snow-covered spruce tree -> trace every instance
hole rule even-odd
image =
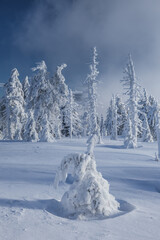
[[[2,115],[1,102],[2,101],[0,98],[0,140],[3,139],[3,120]]]
[[[144,87],[143,92],[140,93],[140,96],[138,102],[138,116],[141,122],[141,124],[139,124],[138,129],[139,133],[138,131],[138,136],[139,138],[143,138],[142,135],[143,137],[143,132],[146,130],[142,127],[145,125],[144,120],[145,122],[144,116],[145,114],[148,122],[148,115],[149,101],[147,92],[145,88]]]
[[[36,124],[36,130],[38,134],[39,140],[42,141],[43,137],[42,131],[44,128],[43,124],[45,123],[44,118],[45,113],[47,117],[47,124],[49,124],[49,128],[54,138],[55,134],[55,129],[57,122],[56,123],[57,117],[56,112],[58,107],[57,106],[55,101],[54,100],[55,97],[53,92],[53,88],[50,83],[47,71],[47,67],[44,61],[39,62],[36,67],[31,70],[36,71],[36,75],[32,78],[29,96],[28,106],[30,110],[34,111],[34,117]]]
[[[61,137],[61,126],[62,124],[61,119],[61,115],[59,106],[57,102],[57,100],[53,99],[55,100],[54,103],[53,108],[54,110],[52,115],[51,113],[50,119],[51,117],[54,128],[54,134],[56,139],[60,139]]]
[[[124,133],[124,127],[126,120],[125,104],[124,104],[119,96],[116,96],[115,99],[115,103],[117,110],[116,112],[117,116],[117,135],[118,135],[122,136]],[[112,100],[111,98],[110,104],[107,110],[107,113],[105,123],[106,128],[108,136],[109,135],[113,134],[112,133],[113,125],[112,117],[113,113],[112,104],[113,106],[112,101]]]
[[[29,110],[32,110],[34,114],[34,119],[36,123],[36,131],[38,134],[40,139],[41,137],[42,125],[43,117],[47,108],[48,102],[46,101],[46,97],[48,98],[49,87],[48,84],[47,67],[44,61],[39,62],[41,63],[37,63],[37,66],[33,68],[32,69],[33,72],[36,72],[35,76],[31,79],[31,84],[28,104]]]
[[[47,114],[44,114],[43,119],[42,130],[41,137],[40,141],[45,142],[54,142],[55,140],[53,136],[52,132],[50,128],[50,123],[49,123]]]
[[[4,86],[5,90],[4,103],[5,101],[4,118],[4,124],[5,122],[4,131],[4,139],[13,140],[22,140],[22,129],[24,122],[25,117],[24,106],[24,94],[22,89],[22,85],[19,80],[18,75],[19,77],[19,74],[16,68],[14,68],[11,73],[11,76],[8,82]]]
[[[5,97],[3,96],[0,100],[0,125],[1,139],[5,138],[4,137],[5,131],[6,122],[5,124],[5,118],[6,106]]]
[[[82,107],[83,105],[82,121],[83,131],[82,135],[85,137],[89,136],[90,132],[89,125],[89,108],[88,93],[88,85],[86,84],[86,80],[83,84],[83,100],[82,105],[83,103]]]
[[[107,132],[104,120],[103,115],[101,115],[100,127],[100,131],[101,137],[107,136]]]
[[[22,87],[23,85],[24,99],[26,103],[28,100],[29,93],[30,89],[30,84],[28,78],[28,76],[26,76],[23,82]]]
[[[117,138],[117,108],[114,94],[112,97],[111,104],[112,118],[112,123],[111,136],[111,140],[116,140]]]
[[[65,124],[65,128],[66,136],[70,136],[68,137],[72,138],[72,136],[81,136],[82,132],[82,127],[81,120],[77,111],[78,107],[78,104],[75,102],[72,91],[70,88],[68,98],[64,111],[64,115],[63,116]]]
[[[144,113],[143,115],[142,130],[142,141],[145,142],[153,142],[153,137],[152,137],[150,129],[148,123],[147,115]]]
[[[148,95],[146,89],[143,89],[143,94],[142,92],[141,97],[138,102],[138,114],[139,118],[143,123],[144,115],[145,113],[149,127],[149,129],[154,140],[158,139],[157,138],[156,125],[156,114],[157,110],[156,108],[157,104],[155,99],[154,98],[154,97]],[[142,137],[144,128],[142,127],[144,126],[139,126],[140,130],[138,131],[140,132],[139,137]]]
[[[149,98],[147,92],[145,88],[143,88],[143,92],[142,92],[138,102],[139,109],[140,111],[139,110],[140,118],[142,117],[143,120],[143,114],[144,112],[147,116],[148,112],[148,108],[150,104],[149,103]],[[142,115],[141,117],[141,113],[142,111]]]
[[[27,113],[27,119],[24,129],[24,134],[23,134],[25,142],[26,141],[37,142],[39,140],[37,131],[36,130],[36,124],[34,119],[34,115],[32,110],[29,110]]]
[[[68,104],[68,110],[69,124],[69,134],[70,138],[72,138],[73,130],[73,100],[74,102],[73,98],[73,94],[71,89],[69,90],[69,94],[68,101],[69,99]]]
[[[58,123],[57,133],[60,133],[64,136],[68,136],[68,127],[66,122],[66,106],[68,99],[69,92],[68,87],[65,82],[65,79],[62,73],[62,70],[68,66],[65,64],[61,64],[63,65],[58,66],[55,74],[53,78],[50,79],[50,82],[54,90],[55,97],[55,101],[59,110],[59,114],[57,114],[57,125]],[[59,136],[60,138],[60,135]]]
[[[89,134],[89,116],[87,111],[86,110],[83,114],[82,119],[83,133],[81,134],[85,137],[87,137]]]
[[[105,122],[107,133],[107,135],[111,135],[112,129],[112,108],[111,107],[112,101],[110,101],[110,104],[107,110],[106,118]]]
[[[75,102],[72,91],[70,88],[69,95],[69,101],[70,109],[69,113],[70,119],[70,137],[71,135],[75,136],[79,136],[77,137],[81,136],[82,132],[82,127],[81,120],[79,114],[77,110],[79,107],[77,103]],[[71,132],[72,130],[72,134]]]
[[[95,135],[97,136],[97,143],[101,143],[100,129],[98,124],[97,121],[97,113],[96,109],[97,105],[97,77],[99,73],[97,69],[98,62],[97,61],[97,52],[96,47],[94,47],[93,52],[93,57],[92,62],[90,66],[90,74],[87,76],[86,83],[88,87],[88,94],[89,112],[89,122],[90,136],[88,140],[88,144],[89,143],[91,138]]]
[[[117,114],[117,135],[123,136],[124,134],[124,126],[127,118],[126,114],[125,105],[122,100],[119,96],[116,96],[116,100]]]
[[[160,109],[158,105],[158,102],[156,105],[157,112],[156,110],[156,127],[157,137],[158,151],[158,156],[155,152],[155,160],[158,161],[160,160]]]
[[[118,212],[119,204],[115,199],[109,192],[109,183],[102,177],[101,173],[97,171],[96,166],[95,157],[94,159],[93,151],[95,144],[97,140],[97,136],[93,134],[92,140],[89,145],[86,153],[78,154],[80,153],[71,154],[67,155],[62,161],[59,169],[56,174],[55,181],[55,187],[57,187],[60,181],[65,182],[67,177],[68,173],[72,174],[74,180],[68,191],[63,194],[61,201],[64,212],[66,216],[71,216],[75,218],[77,217],[81,219],[91,217],[107,217],[114,214]]]
[[[131,125],[131,121],[129,117],[129,114],[125,123],[124,130],[124,147],[127,148],[135,148],[136,146],[134,145],[135,143],[133,139]]]
[[[125,92],[124,94],[129,96],[128,102],[127,102],[129,118],[130,118],[131,128],[133,144],[132,145],[133,147],[137,147],[137,143],[138,127],[138,121],[139,123],[138,116],[138,102],[137,104],[138,98],[138,86],[133,63],[131,56],[130,54],[129,56],[129,60],[127,65],[124,71],[125,76],[124,77],[121,81],[125,90]]]
[[[148,105],[148,109],[147,116],[148,122],[150,129],[152,135],[154,140],[157,140],[157,128],[156,126],[157,122],[156,118],[157,119],[156,115],[157,111],[157,103],[154,97],[150,95],[148,98],[149,103]]]

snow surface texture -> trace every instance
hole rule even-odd
[[[63,194],[69,189],[72,179],[68,176],[66,182],[57,189],[53,188],[53,183],[56,170],[64,156],[72,152],[84,152],[86,148],[86,139],[66,139],[51,143],[0,142],[0,239],[5,240],[76,240],[160,240],[160,231],[159,227],[160,219],[160,162],[156,162],[154,154],[157,152],[157,143],[139,143],[144,147],[139,147],[135,149],[124,149],[123,144],[123,140],[113,141],[108,138],[104,139],[104,145],[97,145],[95,149],[95,155],[97,166],[97,170],[101,172],[104,179],[108,180],[110,184],[110,193],[119,199],[121,213],[109,218],[102,220],[82,221],[65,218],[61,209],[60,201]]]
[[[69,169],[72,166],[73,183],[70,188],[63,196],[61,201],[63,208],[67,215],[71,215],[78,216],[79,218],[83,217],[102,216],[109,216],[117,213],[118,211],[119,204],[111,194],[109,194],[109,184],[96,169],[96,164],[94,158],[89,154],[82,154],[76,153],[74,154],[70,154],[65,157],[64,158],[61,163],[60,169],[56,176],[55,183],[57,185],[60,179],[61,180],[65,181],[67,177]]]

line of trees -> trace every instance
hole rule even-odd
[[[157,114],[159,111],[157,102],[153,96],[147,94],[146,89],[142,89],[140,85],[138,84],[134,66],[131,55],[129,55],[128,63],[124,71],[124,76],[123,80],[121,80],[124,91],[124,95],[126,95],[127,99],[124,104],[119,96],[113,96],[111,100],[110,105],[107,111],[107,115],[105,124],[106,124],[107,135],[111,135],[111,139],[116,140],[117,135],[124,136],[124,146],[127,148],[133,148],[137,147],[137,139],[139,138],[145,142],[152,142],[153,140],[157,140]]]
[[[87,77],[85,84],[88,90],[86,101],[86,109],[82,111],[77,111],[81,108],[75,100],[72,90],[66,85],[62,70],[68,66],[65,63],[57,67],[56,72],[52,78],[47,71],[47,67],[44,61],[39,62],[36,67],[32,68],[34,75],[29,81],[28,75],[24,80],[23,83],[20,83],[18,70],[16,68],[12,70],[11,75],[8,81],[4,86],[5,93],[0,102],[0,139],[6,140],[42,141],[51,142],[62,137],[70,137],[75,136],[77,137],[92,134],[98,136],[98,140],[100,143],[100,129],[97,121],[98,117],[96,110],[97,101],[96,88],[98,71],[96,66],[98,65],[97,58],[97,51],[94,47],[92,61],[90,67],[90,73]]]
[[[62,137],[70,137],[91,136],[88,140],[88,145],[94,138],[97,144],[102,142],[101,138],[105,136],[109,135],[112,140],[116,140],[118,135],[124,137],[124,146],[127,148],[133,148],[137,147],[137,139],[141,137],[141,141],[150,142],[157,140],[157,121],[158,105],[154,97],[147,94],[146,90],[141,88],[138,84],[134,66],[131,56],[129,54],[128,62],[124,71],[124,77],[121,81],[127,99],[124,103],[121,97],[113,94],[105,119],[103,115],[99,117],[97,113],[97,98],[98,70],[97,51],[95,46],[90,66],[90,72],[84,82],[84,88],[83,101],[80,106],[75,100],[73,92],[67,85],[64,77],[62,73],[63,69],[68,65],[63,64],[57,68],[53,77],[48,73],[46,64],[43,60],[32,69],[34,75],[29,80],[28,76],[24,79],[23,83],[20,83],[18,70],[16,68],[12,70],[10,78],[4,86],[5,92],[4,96],[0,99],[0,139],[7,140],[41,141],[52,142]]]
[[[0,102],[0,125],[1,139],[8,140],[42,141],[51,142],[63,136],[78,136],[82,130],[81,121],[76,109],[75,103],[72,94],[65,82],[65,78],[62,74],[62,70],[66,67],[66,63],[57,67],[56,73],[52,78],[47,71],[47,67],[44,60],[36,65],[37,66],[32,69],[35,73],[30,82],[27,76],[22,85],[19,79],[19,74],[16,68],[12,70],[10,80],[4,85],[5,93]]]

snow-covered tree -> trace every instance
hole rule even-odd
[[[43,139],[44,125],[45,124],[44,117],[46,114],[47,118],[47,123],[49,126],[51,133],[54,138],[55,134],[55,131],[58,132],[56,128],[57,128],[58,122],[58,114],[59,108],[55,100],[55,92],[53,87],[50,82],[47,71],[47,67],[44,61],[39,62],[36,67],[31,70],[36,71],[36,75],[32,78],[29,97],[29,101],[28,105],[30,109],[34,111],[34,117],[36,124],[36,132],[38,133],[39,139]]]
[[[38,134],[36,130],[36,124],[34,119],[34,115],[32,110],[29,110],[27,115],[28,117],[24,128],[24,132],[23,137],[25,141],[28,141],[35,142],[39,141]]]
[[[73,95],[72,91],[70,88],[69,95],[69,102],[70,108],[69,112],[70,120],[70,135],[71,137],[71,132],[72,130],[72,135],[75,136],[79,136],[77,137],[81,136],[82,132],[82,127],[81,120],[79,114],[77,110],[78,110],[79,106],[75,101]]]
[[[62,70],[66,68],[68,66],[65,64],[61,64],[63,65],[57,66],[56,72],[53,78],[50,79],[51,84],[55,87],[54,88],[56,91],[58,95],[58,100],[59,106],[62,108],[66,106],[64,105],[66,105],[69,93],[68,87],[65,82],[65,79],[62,73]]]
[[[5,122],[4,131],[4,137],[5,139],[14,140],[22,140],[22,129],[24,122],[25,117],[24,106],[24,94],[22,89],[22,85],[19,80],[18,75],[19,77],[19,74],[16,68],[14,68],[11,73],[11,76],[8,82],[4,85],[5,90],[4,103],[5,101],[4,118],[4,124]]]
[[[53,111],[53,113],[50,117],[52,120],[54,128],[54,134],[56,139],[60,139],[61,137],[61,123],[62,125],[61,120],[61,114],[59,106],[56,100],[54,98],[55,102],[54,100]]]
[[[129,96],[128,103],[127,101],[128,108],[128,112],[130,120],[131,126],[133,144],[133,147],[137,147],[137,143],[138,127],[138,90],[138,86],[135,71],[131,55],[129,55],[129,60],[127,65],[124,71],[125,76],[124,77],[121,81],[125,90],[125,92],[124,94]]]
[[[47,114],[46,113],[43,117],[42,131],[40,141],[43,142],[54,142],[55,140],[52,133],[52,129],[50,127],[50,123],[49,123]]]
[[[107,135],[111,135],[112,129],[112,108],[111,107],[112,101],[110,101],[110,104],[107,110],[106,118],[105,122],[107,133]]]
[[[78,105],[75,101],[73,95],[71,88],[69,91],[68,99],[65,108],[63,112],[63,116],[65,124],[64,128],[65,132],[65,136],[70,136],[71,139],[72,137],[73,136],[80,136],[82,133],[82,126],[80,117],[77,110],[79,106]]]
[[[69,167],[73,165],[73,171],[72,173],[74,181],[70,188],[62,197],[61,202],[65,212],[68,215],[74,215],[74,217],[90,217],[109,216],[114,214],[118,212],[119,204],[115,199],[109,192],[109,184],[96,169],[96,164],[93,156],[86,154],[69,154],[63,159],[61,164],[59,173],[57,173],[56,180],[56,185],[61,180],[65,181],[67,176]]]
[[[1,139],[5,138],[4,137],[6,124],[5,118],[6,106],[6,101],[4,95],[0,100],[0,125]]]
[[[112,140],[116,140],[117,138],[117,108],[114,94],[112,97],[111,104],[112,118],[112,125],[111,134],[111,138]]]
[[[82,123],[79,112],[78,111],[78,110],[80,107],[78,103],[76,103],[72,93],[72,92],[71,90],[70,97],[70,102],[72,102],[72,126],[73,124],[72,131],[73,131],[72,134],[73,136],[80,137],[82,135],[83,127],[82,128]]]
[[[89,134],[89,116],[87,111],[86,110],[83,114],[82,119],[83,133],[82,135],[85,137],[87,137]]]
[[[115,96],[115,106],[117,109],[116,113],[117,117],[116,115],[117,121],[117,135],[121,135],[121,137],[124,133],[124,126],[126,121],[125,104],[124,104],[119,96]],[[113,126],[113,118],[112,120],[113,115],[113,111],[112,107],[113,109],[112,102],[113,102],[111,98],[110,104],[107,110],[106,120],[105,121],[106,131],[107,129],[107,134],[110,135],[112,134]]]
[[[146,115],[144,112],[143,116],[144,116],[142,124],[142,141],[145,142],[153,142],[153,137],[152,137],[150,129],[148,124],[148,120]]]
[[[49,88],[48,84],[47,67],[44,61],[39,62],[41,63],[37,63],[37,66],[31,69],[34,71],[36,71],[36,72],[35,76],[31,79],[31,84],[29,98],[29,109],[33,111],[34,113],[34,117],[36,124],[36,131],[38,134],[40,139],[41,136],[42,126],[43,117],[47,109],[48,101],[48,92]]]
[[[73,98],[73,94],[71,88],[69,91],[69,103],[68,101],[69,105],[69,132],[70,138],[72,138],[73,130],[73,102],[74,102]]]
[[[97,140],[97,136],[92,134],[92,142],[89,144],[87,153],[77,154],[78,153],[66,155],[62,161],[59,170],[56,174],[55,181],[55,187],[57,187],[60,181],[66,182],[65,181],[69,172],[72,174],[74,180],[68,191],[63,194],[61,201],[64,211],[66,215],[70,215],[81,218],[109,216],[114,214],[118,212],[119,204],[115,199],[109,192],[109,184],[96,169],[96,164],[93,153],[94,146]]]
[[[158,161],[160,160],[160,109],[157,103],[156,105],[156,110],[157,108],[156,115],[156,125],[157,137],[158,151],[158,156],[156,153],[155,160]]]
[[[94,47],[93,52],[93,57],[92,62],[90,66],[90,74],[88,74],[86,81],[86,83],[88,87],[88,93],[89,111],[89,122],[90,136],[88,140],[89,142],[93,135],[96,135],[97,137],[97,143],[101,143],[100,129],[98,124],[97,123],[97,113],[96,109],[97,103],[97,77],[99,73],[97,67],[98,64],[97,59],[97,52],[96,47]]]
[[[62,70],[68,66],[65,64],[61,64],[63,65],[58,66],[55,74],[53,78],[50,79],[50,82],[54,90],[55,97],[55,101],[59,110],[59,114],[57,115],[58,129],[57,129],[59,133],[61,132],[63,136],[67,136],[67,134],[68,130],[66,130],[67,126],[67,123],[64,121],[66,120],[65,115],[66,111],[65,110],[68,99],[69,92],[68,87],[65,82],[65,79],[62,73]]]
[[[127,118],[126,114],[125,105],[122,100],[119,96],[116,96],[116,100],[117,114],[117,135],[123,136],[124,134],[124,126]]]
[[[157,120],[156,122],[157,116],[156,118],[157,108],[157,103],[154,97],[153,96],[149,96],[149,104],[147,118],[148,118],[148,122],[151,132],[152,135],[155,141],[157,138],[156,131],[157,127],[156,129]]]
[[[107,136],[107,132],[104,120],[103,115],[101,115],[100,127],[100,131],[101,137]]]
[[[24,99],[27,103],[29,94],[30,89],[30,85],[29,80],[27,75],[24,80],[22,85],[23,87],[24,97]]]
[[[143,93],[141,94],[141,98],[139,99],[138,106],[139,104],[138,109],[139,110],[138,113],[139,118],[143,123],[144,115],[145,113],[147,120],[149,127],[149,129],[154,140],[158,139],[157,138],[156,121],[157,104],[155,99],[154,97],[150,95],[150,96],[148,95],[146,89],[143,89]],[[140,131],[139,137],[142,137],[143,131],[144,130],[142,125],[140,125],[139,128],[139,133]]]
[[[127,121],[125,122],[124,133],[124,147],[127,148],[135,148],[136,146],[134,145],[135,143],[133,139],[132,132],[131,123],[131,121],[128,114]]]
[[[82,121],[83,131],[82,135],[85,137],[89,136],[90,132],[89,121],[89,108],[88,93],[88,85],[86,84],[86,80],[83,84],[83,97],[82,106],[83,110],[82,115]]]

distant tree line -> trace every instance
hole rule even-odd
[[[8,81],[4,86],[4,95],[0,100],[0,140],[7,140],[41,141],[52,142],[63,137],[84,137],[89,136],[88,143],[96,136],[96,142],[101,143],[103,137],[109,135],[112,140],[116,140],[118,135],[124,138],[124,146],[127,148],[133,148],[137,147],[137,139],[140,137],[141,141],[150,142],[157,140],[157,132],[159,108],[157,102],[153,96],[147,94],[146,90],[139,86],[135,72],[134,65],[130,54],[124,73],[124,78],[121,80],[127,100],[124,103],[122,99],[119,95],[113,95],[106,113],[104,113],[99,117],[97,113],[97,87],[98,81],[97,79],[99,72],[97,68],[98,64],[97,59],[97,51],[95,46],[90,66],[90,71],[84,83],[83,99],[80,104],[75,100],[73,91],[66,84],[62,71],[67,65],[63,64],[57,68],[53,77],[48,73],[46,64],[43,60],[32,69],[34,75],[30,78],[26,77],[21,84],[18,71],[16,68],[11,71],[11,75]]]

